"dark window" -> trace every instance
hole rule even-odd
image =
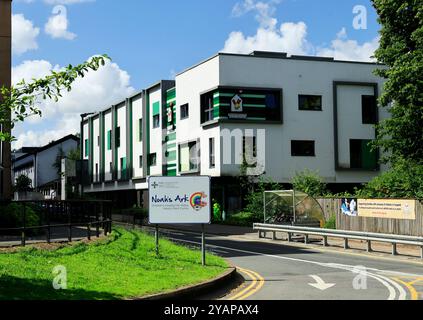
[[[117,127],[116,130],[116,135],[115,140],[116,144],[116,148],[119,148],[120,146],[121,139],[120,138],[120,127]]]
[[[204,122],[206,122],[214,120],[214,110],[213,97],[211,96],[206,99],[206,105],[204,111]]]
[[[157,115],[153,116],[153,128],[159,128],[160,126],[160,115]]]
[[[362,95],[362,123],[365,124],[376,124],[377,120],[377,109],[376,100],[375,96]]]
[[[151,154],[148,157],[148,165],[151,166],[156,166],[157,164],[157,154],[155,153]]]
[[[95,169],[95,176],[96,174],[95,179],[95,181],[98,182],[99,180],[99,167],[97,163],[96,162]]]
[[[98,135],[97,140],[98,147],[100,147],[100,135],[99,137]]]
[[[315,155],[315,141],[291,141],[291,155],[294,157],[314,157]]]
[[[124,157],[120,159],[121,171],[121,179],[127,179],[127,164],[126,157]]]
[[[138,137],[139,141],[142,141],[142,119],[139,119],[138,122],[138,127],[139,125],[138,132]]]
[[[141,156],[139,156],[139,168],[142,168],[143,166],[143,157]]]
[[[299,95],[299,110],[312,111],[321,111],[322,109],[322,96],[314,95]]]
[[[375,170],[377,167],[377,152],[373,151],[370,145],[371,140],[350,140],[350,168],[355,169]]]
[[[209,164],[210,168],[215,168],[216,164],[215,163],[215,139],[213,138],[209,138]]]
[[[111,175],[113,172],[113,164],[111,161],[109,164],[109,168]]]
[[[180,114],[181,121],[183,119],[185,119],[189,117],[189,104],[185,104],[180,107],[181,116]]]

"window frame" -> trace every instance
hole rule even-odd
[[[180,106],[180,120],[184,120],[189,118],[189,103],[187,103]],[[185,107],[186,108],[186,112],[184,117],[183,114],[182,109],[183,111]]]
[[[316,141],[314,140],[291,140],[291,157],[316,157]],[[303,143],[312,145],[313,147],[312,152],[313,153],[309,154],[298,152],[294,152],[296,148],[293,146],[296,144],[300,144],[298,143]]]
[[[301,111],[323,111],[323,96],[321,95],[303,94],[299,94],[298,97],[298,110]],[[304,98],[319,98],[320,100],[320,108],[318,109],[309,109],[302,107],[302,99]]]

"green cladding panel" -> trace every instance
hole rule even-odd
[[[160,113],[160,104],[159,102],[155,102],[154,104],[153,102],[153,116],[159,115]]]

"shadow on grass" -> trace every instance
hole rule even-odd
[[[52,285],[52,281],[46,280],[23,279],[10,276],[0,276],[0,300],[69,300],[114,300],[122,298],[110,293],[92,291],[77,289],[55,290]]]

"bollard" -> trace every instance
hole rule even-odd
[[[272,240],[277,240],[276,237],[276,232],[273,232]]]
[[[306,234],[304,236],[304,243],[307,244],[309,243],[309,236],[310,235]]]
[[[290,242],[292,241],[292,234],[288,232],[288,236],[287,241]]]
[[[349,245],[348,238],[345,238],[344,241],[344,249],[349,249]]]

